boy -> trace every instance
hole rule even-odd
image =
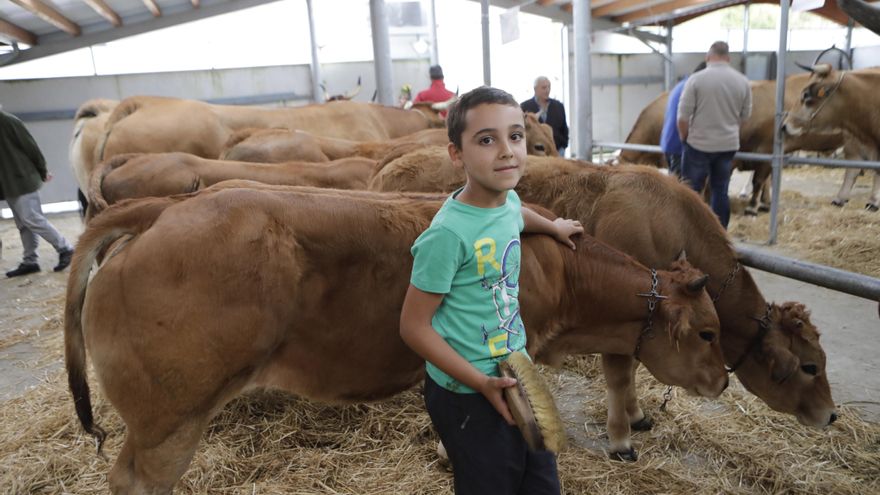
[[[468,179],[464,187],[452,193],[413,246],[414,263],[411,281],[401,313],[401,338],[426,361],[425,405],[453,464],[455,494],[559,494],[555,457],[549,452],[530,452],[504,401],[502,390],[516,384],[515,379],[498,377],[497,365],[512,352],[525,352],[526,337],[517,302],[520,261],[520,232],[547,233],[574,249],[570,236],[583,232],[579,222],[562,219],[550,221],[522,206],[514,188],[522,175],[527,157],[523,113],[511,95],[495,88],[480,87],[462,96],[450,111],[447,120],[449,140],[448,150],[454,166],[463,168]]]

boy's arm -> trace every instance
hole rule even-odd
[[[515,424],[502,394],[503,389],[516,384],[516,380],[511,378],[489,377],[478,370],[452,348],[434,329],[431,323],[432,318],[443,299],[443,294],[427,293],[410,284],[401,312],[400,327],[400,334],[405,343],[419,355],[462,383],[484,395],[509,424]]]
[[[524,206],[521,208],[524,224],[523,233],[535,233],[551,235],[558,241],[568,246],[572,249],[575,249],[575,244],[571,239],[572,236],[583,233],[584,230],[579,221],[560,218],[551,221]]]

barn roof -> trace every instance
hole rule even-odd
[[[0,45],[6,45],[8,54],[0,55],[0,65],[22,62],[81,48],[200,19],[273,2],[278,0],[0,0]],[[592,4],[593,30],[681,22],[706,13],[733,5],[744,4],[748,0],[594,0]],[[572,2],[568,0],[491,0],[491,5],[507,8],[517,6],[523,11],[566,23],[572,23]],[[833,0],[826,0],[825,6],[812,12],[843,24],[849,19],[837,6]],[[750,0],[754,3],[778,3],[778,0]]]

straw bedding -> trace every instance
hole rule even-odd
[[[606,445],[604,385],[597,356],[568,359],[562,370],[542,370],[557,399],[570,441],[558,458],[563,493],[677,494],[756,493],[841,494],[880,493],[880,425],[860,420],[854,408],[840,407],[840,420],[822,432],[798,425],[794,418],[774,413],[734,381],[717,401],[688,397],[676,391],[665,412],[659,410],[663,388],[642,369],[637,376],[638,396],[655,425],[652,431],[635,433],[632,440],[641,457],[634,464],[610,461],[602,448]],[[435,453],[436,439],[417,388],[380,403],[335,407],[317,404],[278,392],[254,392],[231,402],[211,423],[190,466],[175,493],[263,494],[447,494],[452,492],[452,475],[439,464]],[[106,476],[121,446],[125,426],[98,389],[93,391],[97,421],[111,434],[104,448],[110,461],[97,457],[91,438],[83,433],[74,412],[63,371],[55,371],[62,358],[61,320],[62,296],[57,293],[44,301],[39,321],[28,315],[15,325],[28,330],[2,338],[0,349],[28,339],[44,349],[44,358],[31,366],[54,363],[43,384],[15,399],[0,403],[0,493],[71,494],[107,493]],[[880,214],[864,212],[858,195],[842,210],[827,205],[831,198],[784,191],[779,245],[791,254],[807,260],[880,277]],[[752,217],[732,216],[731,235],[755,241],[767,240],[768,216]],[[842,174],[806,171],[787,174],[836,183]]]
[[[558,458],[564,494],[600,493],[750,493],[859,494],[880,492],[880,425],[861,421],[854,410],[842,407],[840,420],[823,432],[799,426],[793,418],[774,413],[735,383],[716,401],[694,398],[676,392],[665,413],[658,410],[663,388],[641,369],[636,383],[646,411],[655,421],[654,430],[633,435],[641,459],[635,463],[610,462],[604,452],[604,385],[597,356],[568,359],[562,370],[542,370],[559,403],[571,442]],[[278,392],[254,392],[231,402],[212,422],[188,471],[177,487],[177,493],[244,493],[451,494],[452,475],[439,464],[435,454],[436,440],[417,388],[380,403],[335,407],[316,404]],[[111,462],[97,457],[91,437],[83,434],[74,413],[63,372],[55,372],[41,386],[0,406],[3,442],[0,448],[0,486],[7,493],[107,493],[106,475],[121,446],[125,426],[99,392],[94,392],[96,417],[111,435],[104,447]],[[50,337],[44,343],[52,359],[61,359],[62,345],[59,321],[48,320],[42,331]]]
[[[807,261],[880,278],[880,217],[880,213],[863,210],[869,195],[872,173],[858,179],[852,200],[842,208],[832,206],[830,202],[843,176],[843,171],[805,167],[800,169],[786,170],[784,174],[801,192],[785,188],[787,182],[783,183],[780,211],[778,221],[778,247],[784,250],[786,255]],[[750,242],[766,242],[769,237],[769,214],[762,214],[757,217],[742,216],[746,201],[739,198],[731,198],[732,215],[728,230],[732,238],[746,240]],[[823,184],[832,186],[823,188],[821,195],[816,195],[804,183]]]

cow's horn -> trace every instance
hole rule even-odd
[[[812,71],[815,74],[824,76],[830,73],[833,67],[829,64],[818,64],[813,66]]]
[[[455,96],[446,101],[435,103],[431,105],[431,108],[436,111],[442,111],[447,110],[459,97]]]
[[[687,257],[686,252],[684,249],[682,249],[676,259],[676,261],[687,261]]]
[[[813,67],[803,64],[799,62],[795,61],[795,65],[805,71],[812,72],[813,72]]]
[[[687,283],[686,287],[689,291],[694,292],[698,292],[702,290],[706,285],[708,281],[709,277],[708,275],[704,275],[699,278]]]
[[[319,86],[322,90],[324,94],[324,99],[325,101],[329,101],[330,97],[326,89],[326,88],[325,84],[321,83],[323,84],[319,84]]]
[[[359,76],[356,87],[351,91],[346,93],[344,96],[344,99],[349,100],[353,99],[360,91],[362,86],[361,85],[361,77]]]

